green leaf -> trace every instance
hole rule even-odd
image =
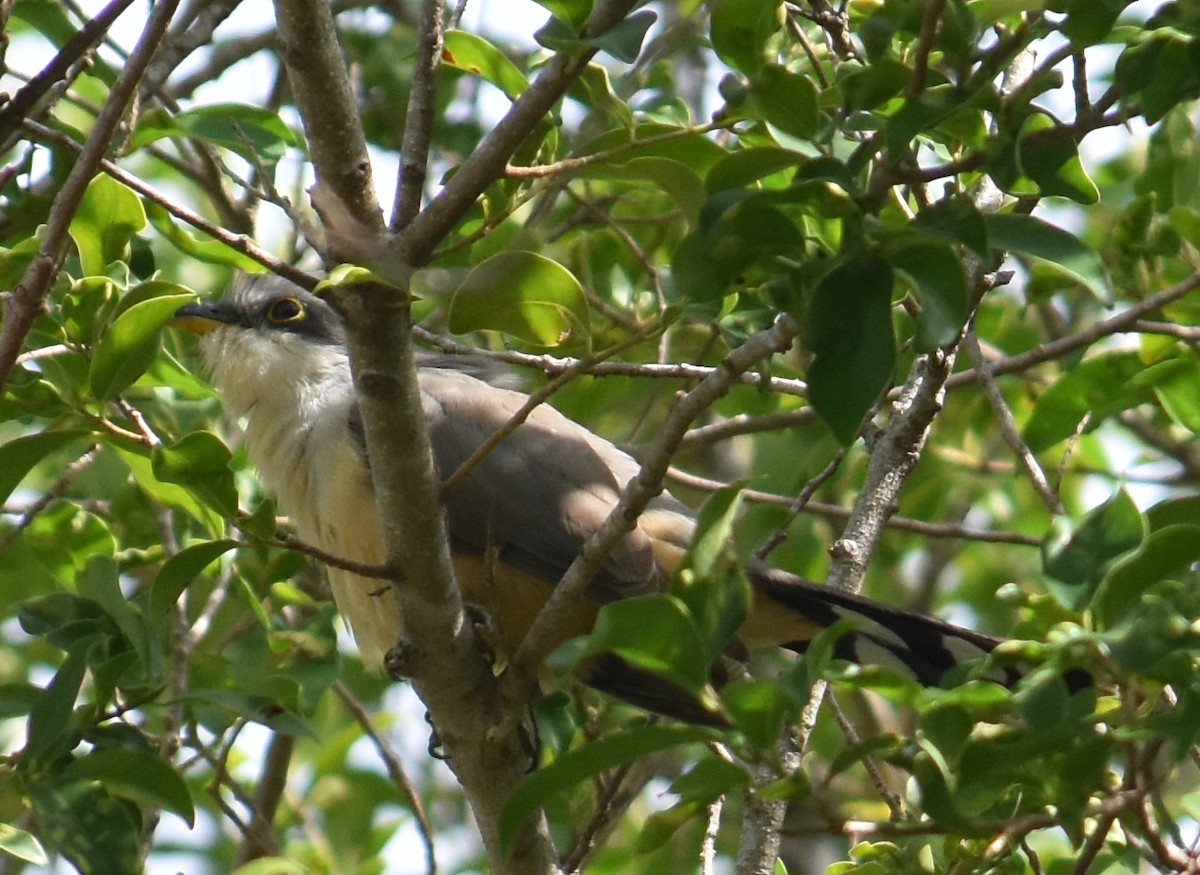
[[[487,40],[473,34],[459,30],[451,30],[446,33],[442,59],[447,65],[479,77],[497,87],[511,100],[515,100],[528,86],[528,82],[511,60]]]
[[[704,807],[696,802],[683,801],[667,808],[653,812],[641,822],[632,848],[636,855],[643,856],[656,851],[669,841],[677,832],[700,814]]]
[[[713,49],[721,60],[730,66],[748,75],[753,75],[763,64],[766,58],[766,42],[782,27],[783,4],[777,0],[716,0],[711,4],[710,23],[710,32]]]
[[[196,300],[196,296],[177,284],[157,280],[141,284],[128,294],[151,294],[152,296],[133,305],[119,315],[104,334],[94,351],[89,370],[89,385],[96,400],[110,400],[127,388],[143,374],[158,353],[158,337],[160,331],[180,307]]]
[[[803,239],[795,223],[780,210],[757,199],[743,199],[739,192],[726,192],[709,201],[701,215],[701,227],[684,238],[672,257],[672,291],[678,301],[712,304],[725,295],[753,264],[768,264],[773,257],[799,254],[803,245]],[[707,213],[717,213],[718,219],[705,221]],[[722,212],[723,202],[733,199],[734,203]]]
[[[1103,628],[1114,628],[1127,618],[1133,604],[1153,585],[1188,568],[1200,558],[1200,525],[1170,525],[1152,532],[1144,539],[1138,550],[1113,564],[1104,578],[1093,602],[1094,610]]]
[[[647,754],[687,744],[710,741],[718,738],[715,732],[697,727],[674,726],[646,726],[628,729],[573,750],[528,776],[517,788],[506,802],[500,816],[500,838],[502,853],[509,853],[520,831],[534,814],[559,794],[606,770],[629,763]]]
[[[264,268],[257,262],[219,240],[195,236],[179,226],[165,208],[156,203],[148,201],[145,206],[147,216],[153,228],[184,255],[208,263],[227,266],[246,273],[259,274],[264,273]]]
[[[1034,453],[1040,452],[1075,434],[1087,418],[1087,431],[1095,429],[1107,418],[1140,403],[1150,397],[1140,381],[1147,369],[1136,352],[1123,351],[1103,354],[1087,360],[1066,371],[1036,401],[1029,419],[1022,431],[1023,439]]]
[[[203,525],[215,538],[224,533],[223,517],[212,510],[189,489],[161,479],[155,474],[151,458],[147,455],[130,449],[114,441],[106,444],[129,469],[137,486],[153,501],[183,510]]]
[[[741,484],[719,490],[705,503],[699,515],[696,532],[683,562],[673,578],[671,592],[686,605],[703,646],[702,662],[706,667],[724,650],[747,616],[751,595],[749,584],[733,550],[734,526],[742,508]]]
[[[22,765],[31,769],[67,753],[76,744],[77,736],[72,721],[73,708],[80,691],[87,664],[88,651],[93,638],[87,637],[76,642],[35,704],[27,723],[27,736]]]
[[[1174,28],[1164,27],[1147,33],[1143,39],[1127,46],[1118,59],[1114,71],[1114,82],[1139,110],[1149,124],[1154,124],[1183,101],[1195,99],[1200,90],[1200,75],[1192,58],[1194,38]]]
[[[0,850],[17,859],[43,867],[49,863],[49,859],[40,842],[32,834],[6,823],[0,823]]]
[[[583,657],[613,653],[633,667],[665,678],[689,693],[702,693],[708,686],[710,663],[697,626],[686,605],[677,597],[665,594],[652,594],[608,603],[600,610],[593,630],[586,640]]]
[[[593,46],[627,64],[633,64],[637,59],[646,34],[657,18],[657,13],[649,9],[642,9],[623,18],[614,26],[588,41]]]
[[[800,153],[779,147],[760,147],[731,152],[711,167],[705,179],[706,192],[711,196],[727,190],[746,188],[769,176],[796,168],[806,160]]]
[[[193,432],[174,444],[154,448],[151,461],[154,474],[161,481],[185,485],[192,494],[227,518],[232,518],[237,512],[237,494],[230,465],[231,455],[222,441],[214,434],[207,432]]]
[[[962,245],[982,258],[988,254],[988,231],[982,215],[968,197],[947,197],[928,208],[921,210],[911,223],[910,228]]]
[[[807,140],[813,138],[817,133],[819,121],[816,87],[808,77],[792,72],[777,64],[767,64],[751,79],[749,92],[752,103],[766,121],[780,130],[792,136]]]
[[[185,588],[209,565],[230,550],[237,548],[238,542],[230,540],[215,540],[190,545],[169,558],[160,569],[151,588],[151,616],[157,618],[166,616]]]
[[[1031,115],[1023,125],[1017,144],[1017,163],[1023,173],[1036,184],[1042,195],[1066,197],[1085,205],[1096,204],[1099,199],[1099,191],[1084,169],[1079,157],[1077,145],[1073,133],[1046,112]]]
[[[129,240],[146,226],[146,217],[139,197],[129,188],[102,173],[95,177],[89,184],[78,209],[69,226],[69,233],[77,248],[84,275],[95,276],[103,275],[108,264],[127,257]]]
[[[142,121],[131,140],[130,149],[136,149],[163,137],[193,137],[228,149],[249,161],[274,165],[284,156],[288,147],[300,147],[300,141],[276,113],[261,107],[237,103],[225,103],[199,107],[168,117],[163,114],[150,114]]]
[[[1186,495],[1176,498],[1171,498],[1160,502],[1146,511],[1146,519],[1152,532],[1170,525],[1188,524],[1194,524],[1196,520],[1200,520],[1200,495]]]
[[[952,86],[946,85],[927,88],[918,95],[907,99],[902,107],[889,119],[885,130],[887,151],[893,156],[902,156],[907,150],[914,137],[934,127],[967,106],[967,96]]]
[[[1062,33],[1070,39],[1073,45],[1081,49],[1099,42],[1110,32],[1120,14],[1132,0],[1067,0],[1065,11],[1067,16],[1061,27]]]
[[[1110,300],[1110,286],[1108,274],[1098,253],[1069,232],[1033,216],[1012,213],[1008,214],[992,214],[984,217],[988,232],[989,244],[995,249],[1006,250],[1033,258],[1044,263],[1061,274],[1081,284],[1102,301]]]
[[[1126,491],[1121,488],[1111,499],[1089,513],[1067,542],[1059,546],[1043,545],[1043,560],[1045,573],[1074,589],[1067,591],[1067,605],[1079,611],[1086,605],[1108,566],[1114,559],[1137,548],[1145,537],[1147,528],[1145,520]]]
[[[100,784],[88,782],[59,783],[37,782],[30,787],[30,795],[42,838],[53,851],[62,855],[76,867],[81,875],[126,875],[141,871],[139,850],[141,834],[140,818],[124,803],[113,796]]]
[[[839,64],[837,70],[837,84],[847,110],[869,110],[888,100],[901,94],[908,85],[912,75],[911,69],[893,58],[885,57],[866,66],[860,67],[850,63]]]
[[[313,871],[300,863],[280,857],[263,857],[236,868],[230,875],[312,875]]]
[[[79,595],[100,605],[136,653],[147,677],[158,681],[164,668],[164,658],[162,650],[152,644],[151,632],[139,609],[123,593],[120,586],[117,562],[110,556],[90,556],[82,573],[77,576],[76,584]]]
[[[805,327],[805,347],[816,356],[808,372],[808,399],[842,444],[849,445],[856,438],[862,421],[891,381],[896,352],[890,309],[893,275],[889,264],[877,255],[863,254],[844,259],[821,279],[810,302]]]
[[[76,459],[83,454],[86,445],[79,439],[87,433],[75,430],[46,431],[14,438],[0,445],[0,504],[4,503],[32,469],[47,456],[62,448],[74,443],[72,459]]]
[[[611,162],[589,165],[580,170],[577,176],[583,178],[632,180],[649,182],[675,200],[687,219],[689,225],[694,227],[698,222],[705,199],[705,186],[698,174],[685,164],[671,159],[654,156],[633,158],[625,163]]]
[[[554,347],[572,343],[586,347],[590,342],[590,322],[586,299],[579,281],[565,268],[550,259],[532,252],[507,251],[488,258],[473,268],[453,295],[449,316],[449,328],[454,334],[480,330],[498,330],[541,346]]]
[[[721,698],[738,729],[744,734],[751,745],[760,750],[770,750],[778,739],[784,723],[792,707],[792,703],[781,686],[771,680],[736,681],[720,689]]]
[[[1195,434],[1200,434],[1200,363],[1190,358],[1184,367],[1178,368],[1154,384],[1153,390],[1164,410],[1174,422]]]
[[[917,345],[923,351],[928,351],[953,342],[960,334],[967,315],[968,293],[966,273],[961,259],[951,246],[937,242],[903,247],[891,255],[891,262],[894,268],[912,283],[921,306],[917,327]]]
[[[65,781],[100,781],[107,791],[118,797],[132,800],[146,806],[161,807],[176,814],[192,828],[195,821],[194,806],[187,786],[180,775],[167,763],[153,753],[117,748],[98,749],[74,761],[62,772],[61,779]]]
[[[536,3],[546,9],[554,17],[567,24],[578,31],[585,24],[592,10],[593,5],[592,0],[535,0]]]

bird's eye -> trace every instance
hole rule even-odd
[[[279,325],[292,324],[302,321],[305,316],[305,306],[298,300],[291,297],[285,297],[273,302],[267,310],[267,318],[273,323]]]

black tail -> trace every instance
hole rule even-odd
[[[856,627],[839,638],[835,646],[835,656],[862,665],[881,665],[903,670],[925,686],[938,686],[952,669],[987,656],[1002,641],[928,616],[889,607],[862,597],[810,582],[791,574],[763,565],[749,569],[757,590],[823,630],[848,617]],[[989,678],[1007,686],[1013,685],[1022,674],[1014,668],[1009,667],[995,670]],[[802,653],[807,649],[810,640],[778,641],[781,646]]]

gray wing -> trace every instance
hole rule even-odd
[[[543,404],[512,434],[497,446],[445,500],[452,547],[458,552],[482,553],[486,549],[498,550],[501,560],[547,581],[556,582],[570,566],[586,538],[601,525],[618,500],[622,487],[639,469],[630,456]],[[454,371],[422,369],[421,386],[437,466],[442,476],[449,476],[526,402],[528,396],[487,385],[468,375]],[[588,591],[600,601],[658,589],[665,575],[656,558],[654,538],[640,525],[621,540]],[[687,508],[668,497],[659,497],[653,505],[659,521],[668,517],[670,526],[656,525],[655,538],[666,528],[674,542],[685,544],[693,524]]]
[[[639,471],[634,459],[544,404],[498,446],[446,498],[447,523],[453,552],[478,555],[494,550],[502,561],[548,582],[557,582],[575,559],[584,541],[601,525],[618,500],[623,485]],[[483,381],[459,369],[458,356],[421,360],[419,379],[435,460],[440,476],[449,477],[526,402],[528,396]],[[659,589],[667,573],[658,561],[664,543],[677,552],[685,548],[694,524],[688,508],[667,495],[654,499],[649,514],[620,541],[590,585],[588,594],[602,602]],[[350,428],[362,445],[361,421],[356,408],[351,415]]]

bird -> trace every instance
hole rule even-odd
[[[383,530],[374,499],[370,462],[350,371],[343,320],[328,300],[271,274],[236,281],[222,300],[189,303],[176,312],[173,325],[197,335],[201,359],[227,415],[242,423],[244,445],[264,488],[272,493],[300,539],[333,556],[382,567],[386,558]],[[632,456],[552,407],[542,403],[442,500],[454,567],[463,600],[487,617],[499,657],[511,656],[587,538],[601,525],[640,466]],[[802,653],[818,633],[847,618],[850,630],[836,640],[834,655],[847,661],[898,668],[926,686],[937,686],[958,665],[987,656],[1001,642],[998,638],[820,584],[753,559],[744,567],[751,593],[747,615],[737,634],[738,653],[772,645]],[[419,389],[437,471],[447,478],[528,401],[505,372],[483,358],[424,352],[418,359]],[[589,632],[601,606],[619,599],[665,591],[685,555],[697,524],[691,508],[665,491],[652,500],[588,585],[583,607],[557,635],[560,643]],[[365,666],[379,668],[403,634],[403,620],[390,587],[331,564],[326,568],[336,607],[349,626]],[[641,708],[694,723],[722,724],[723,718],[665,680],[612,658],[597,658],[580,670],[582,682]],[[1010,667],[993,670],[994,679],[1011,686],[1018,675]]]

